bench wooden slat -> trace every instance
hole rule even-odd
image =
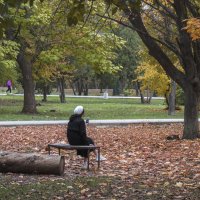
[[[53,147],[61,149],[96,149],[101,147],[99,146],[92,146],[80,145],[76,145],[64,144],[57,143],[53,144],[48,144],[49,147]]]

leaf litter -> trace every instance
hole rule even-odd
[[[55,199],[77,198],[80,199],[173,199],[200,199],[200,139],[192,140],[166,140],[167,136],[175,134],[181,136],[183,129],[183,124],[177,124],[153,125],[147,124],[135,124],[137,125],[123,126],[102,127],[88,126],[87,128],[88,136],[92,137],[97,145],[101,146],[101,152],[108,160],[101,162],[100,170],[97,170],[97,164],[95,161],[95,156],[91,155],[91,168],[89,171],[85,170],[81,170],[82,158],[76,156],[76,151],[61,151],[62,155],[65,155],[65,174],[61,177],[54,176],[14,174],[10,173],[6,174],[1,174],[0,182],[9,179],[12,183],[21,185],[32,183],[43,183],[49,180],[57,182],[59,186],[65,185],[65,180],[72,180],[71,184],[66,187],[62,194],[50,198]],[[43,154],[47,154],[46,147],[48,143],[67,143],[66,134],[66,126],[34,126],[0,127],[0,151],[35,152]],[[97,187],[92,187],[90,178],[100,179],[103,177],[108,177],[97,183]],[[85,177],[84,181],[78,182],[73,180],[80,180]],[[56,154],[58,153],[55,149],[51,153]],[[77,188],[79,189],[77,194]]]

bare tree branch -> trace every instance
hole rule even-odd
[[[158,0],[156,0],[157,5],[163,9],[164,10],[161,10],[152,4],[151,4],[148,2],[144,0],[142,1],[147,5],[151,7],[155,10],[159,11],[162,15],[165,15],[170,17],[175,20],[177,19],[177,16],[172,12],[174,11],[170,10],[171,9],[165,6]]]
[[[119,24],[129,28],[138,32],[140,32],[145,35],[146,33],[142,31],[141,30],[127,24],[126,24],[123,22],[119,20],[112,18],[108,16],[103,16],[99,14],[96,14],[99,16],[103,18],[106,18],[115,22]],[[180,56],[180,54],[178,50],[173,46],[170,46],[170,44],[166,42],[160,40],[156,38],[151,36],[148,34],[149,37],[152,37],[150,38],[165,46],[172,51],[177,55]]]

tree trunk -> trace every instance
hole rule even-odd
[[[144,96],[142,92],[140,90],[141,103],[144,104],[145,102]]]
[[[64,89],[65,83],[64,77],[62,77],[58,79],[58,84],[59,82],[58,86],[59,84],[60,97],[60,101],[61,103],[65,103],[66,102],[65,97],[65,93]]]
[[[148,89],[150,88],[147,88],[147,92],[146,103],[150,104],[151,102],[153,92],[152,94],[151,91]]]
[[[99,78],[99,84],[100,94],[103,93],[103,86],[102,75],[100,75]]]
[[[120,95],[119,86],[119,82],[118,79],[115,83],[114,87],[113,88],[113,96],[115,96]]]
[[[86,83],[85,82],[83,92],[84,96],[88,96],[88,84]]]
[[[140,86],[140,82],[138,80],[137,83],[139,94],[141,98],[141,103],[144,104],[145,103],[144,96],[141,90]]]
[[[166,110],[167,109],[169,109],[169,100],[167,91],[164,95],[167,106]]]
[[[32,64],[30,60],[30,59],[25,56],[25,53],[23,49],[21,49],[19,54],[17,58],[17,61],[22,71],[23,79],[24,98],[24,103],[22,111],[24,113],[33,113],[31,114],[37,113],[36,106],[34,90],[34,82],[32,76]]]
[[[33,174],[49,174],[62,175],[64,172],[65,161],[64,160],[64,156],[41,155],[40,154],[30,153],[26,153],[6,152],[0,152],[0,172],[24,173]]]
[[[176,85],[175,81],[171,80],[171,92],[169,94],[169,102],[168,100],[169,104],[168,111],[168,115],[175,115],[176,105]]]
[[[123,94],[124,90],[124,88],[123,79],[119,78],[119,83],[118,81],[119,85],[119,89],[118,87],[119,90],[119,94]]]
[[[70,80],[69,83],[72,89],[74,95],[76,95],[76,91],[75,90],[74,85]]]
[[[46,83],[44,83],[43,90],[43,101],[46,102],[47,102],[47,87]]]
[[[138,82],[139,81],[136,81],[135,86],[136,96],[140,96],[139,95]]]
[[[78,95],[81,96],[83,91],[82,79],[78,79],[77,83],[77,87]]]
[[[175,115],[176,105],[175,101],[176,99],[176,85],[175,80],[174,82],[171,78],[171,83],[169,87],[169,91],[171,91],[167,94],[169,94],[168,99],[168,115]],[[164,25],[166,34],[165,35],[165,41],[169,41],[171,40],[173,31],[172,32],[173,27],[172,29],[171,19],[168,17],[164,17]]]
[[[193,89],[192,87],[188,86],[187,87],[184,92],[185,98],[185,102],[184,119],[184,124],[183,139],[190,139],[199,138],[200,136],[199,132],[198,115],[199,99],[198,92]]]

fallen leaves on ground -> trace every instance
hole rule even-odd
[[[137,125],[112,127],[90,126],[87,127],[88,135],[94,139],[96,144],[100,146],[102,155],[106,157],[107,161],[101,162],[101,168],[97,171],[97,164],[95,161],[95,156],[91,156],[91,171],[81,170],[82,159],[76,156],[75,151],[64,151],[60,152],[66,157],[65,175],[63,177],[49,176],[39,176],[13,175],[12,180],[16,183],[26,183],[31,182],[31,178],[38,181],[51,180],[72,180],[81,177],[108,177],[108,180],[98,184],[98,188],[92,189],[87,185],[79,184],[75,186],[70,185],[66,187],[66,192],[64,196],[58,196],[53,199],[62,199],[69,198],[73,199],[73,195],[77,195],[72,189],[79,187],[78,196],[79,199],[155,199],[199,199],[200,191],[200,139],[192,140],[166,140],[167,136],[175,134],[181,136],[183,128],[181,124],[154,125],[144,124]],[[59,143],[67,142],[65,133],[66,131],[66,126],[23,126],[19,127],[0,127],[0,150],[4,151],[35,152],[48,154],[45,150],[46,145],[50,143]],[[57,154],[57,150],[53,150],[53,154]],[[7,174],[4,178],[11,175]]]

